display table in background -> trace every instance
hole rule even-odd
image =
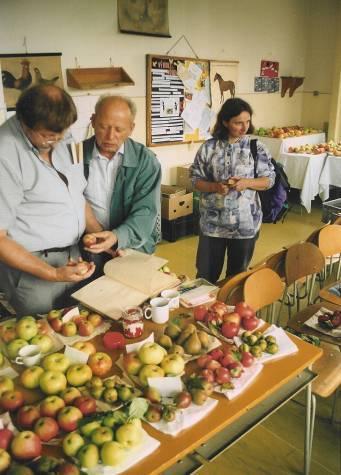
[[[311,134],[292,137],[282,138],[284,139],[252,135],[250,137],[253,139],[257,139],[266,145],[272,156],[275,160],[279,159],[280,154],[288,152],[289,147],[297,147],[302,145],[311,144],[312,145],[325,142],[325,133],[317,133],[315,134]]]
[[[334,186],[341,187],[341,158],[333,155],[328,155],[325,162],[320,178],[319,183],[319,194],[322,201],[326,201],[329,197],[329,187],[330,185]]]
[[[302,205],[306,208],[307,212],[311,213],[311,201],[319,194],[320,188],[320,176],[323,169],[327,154],[325,153],[317,155],[286,153],[281,153],[277,161],[283,165],[285,173],[287,174],[289,182],[292,188],[296,188],[301,190],[300,197]]]

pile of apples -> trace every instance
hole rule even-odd
[[[95,328],[102,324],[102,316],[96,313],[92,313],[85,309],[81,309],[78,315],[74,317],[70,320],[66,322],[62,321],[63,314],[63,310],[52,310],[48,313],[47,318],[48,322],[55,332],[60,334],[66,337],[72,337],[77,335],[82,336],[90,336],[94,332]]]
[[[253,333],[246,331],[240,336],[243,342],[239,347],[239,352],[247,352],[251,353],[254,357],[258,358],[262,356],[263,352],[271,354],[276,354],[279,350],[277,342],[276,337],[272,335],[265,336],[262,332],[257,331]]]
[[[142,396],[142,391],[132,386],[126,384],[121,381],[120,378],[116,378],[115,376],[103,380],[97,376],[95,376],[87,383],[85,388],[81,390],[82,394],[93,396],[96,400],[103,401],[109,404],[113,404],[117,402],[122,403],[126,403],[137,397]]]
[[[217,301],[208,307],[202,305],[194,308],[194,316],[195,320],[203,324],[217,337],[222,336],[230,340],[237,336],[241,328],[242,329],[252,331],[256,329],[259,324],[259,320],[256,316],[255,312],[249,305],[244,302],[240,302],[236,304],[233,312],[229,311],[229,308],[224,302]]]
[[[289,147],[288,150],[289,153],[316,154],[319,154],[328,152],[329,153],[336,156],[341,156],[341,143],[336,143],[332,141],[327,142],[329,143],[322,143],[311,145],[313,144],[307,144],[296,147]]]
[[[115,466],[123,462],[129,455],[129,449],[133,448],[141,444],[143,437],[142,425],[140,419],[129,419],[123,411],[118,410],[114,412],[108,413],[89,421],[85,420],[78,430],[69,434],[63,439],[62,446],[64,454],[69,457],[76,457],[81,467],[85,469],[90,469],[101,463],[106,466]]]
[[[165,328],[164,332],[165,333],[158,338],[158,342],[162,347],[166,349],[169,354],[180,354],[182,357],[184,354],[193,355],[198,355],[206,351],[209,346],[211,337],[204,331],[200,330],[193,324],[184,322],[184,320],[176,318],[170,321]]]
[[[322,314],[318,316],[318,323],[320,327],[329,330],[337,329],[341,324],[341,310],[337,310],[333,312],[325,312]]]
[[[37,320],[32,316],[26,316],[17,321],[12,321],[6,322],[0,326],[0,337],[5,344],[8,357],[12,360],[14,360],[18,354],[19,350],[23,347],[29,344],[38,345],[42,353],[45,354],[52,350],[54,343],[52,339],[48,334],[51,330],[45,320]]]
[[[264,136],[275,138],[281,138],[294,137],[312,134],[320,132],[316,129],[312,128],[307,128],[296,125],[296,126],[277,127],[267,128],[262,127],[255,131],[255,135]]]
[[[181,375],[183,373],[185,366],[185,361],[181,355],[175,353],[167,354],[167,352],[162,346],[155,342],[146,342],[141,346],[137,352],[126,353],[123,357],[123,367],[125,372],[130,376],[136,377],[140,385],[144,387],[148,386],[148,378],[154,377],[175,376]]]

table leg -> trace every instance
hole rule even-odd
[[[315,418],[316,408],[316,397],[312,393],[311,384],[309,384],[306,389],[306,413],[305,436],[304,459],[304,475],[309,475],[310,471],[311,460],[313,439]]]

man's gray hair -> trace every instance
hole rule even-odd
[[[134,120],[136,115],[137,109],[135,104],[130,98],[118,95],[114,95],[107,94],[100,96],[95,106],[95,114],[97,114],[104,103],[108,101],[121,101],[125,103],[128,107],[131,113],[132,117],[133,121]]]

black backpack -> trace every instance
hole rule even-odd
[[[282,219],[283,222],[287,213],[289,208],[288,199],[288,195],[290,191],[290,184],[287,176],[283,168],[282,164],[278,163],[271,157],[271,163],[273,164],[276,176],[275,178],[275,182],[272,188],[258,192],[261,203],[263,215],[262,221],[265,223],[275,223]],[[254,177],[257,178],[257,165],[258,161],[257,146],[257,139],[252,139],[250,142],[250,147],[252,155],[254,159]]]

